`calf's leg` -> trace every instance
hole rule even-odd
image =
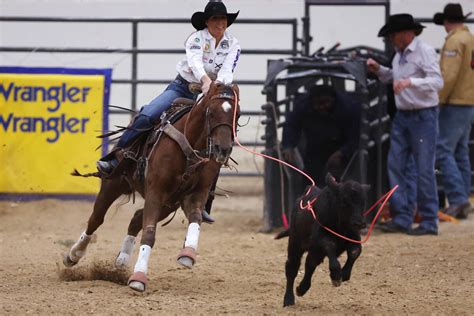
[[[342,280],[341,273],[341,266],[337,258],[338,257],[333,254],[328,255],[329,261],[330,277],[333,285],[337,287],[341,285],[341,278]]]
[[[288,250],[288,258],[285,266],[285,270],[287,281],[286,289],[284,297],[284,307],[296,304],[293,290],[294,285],[294,281],[297,275],[301,262],[301,258],[304,252],[298,239],[290,235],[289,239]]]
[[[336,287],[341,285],[341,278],[342,280],[341,273],[341,266],[339,262],[337,257],[336,246],[335,242],[326,239],[322,241],[322,244],[327,256],[329,260],[329,264],[330,276],[332,283]]]
[[[311,286],[311,279],[316,267],[323,261],[324,257],[325,256],[313,250],[310,250],[306,259],[305,266],[305,273],[303,278],[299,286],[296,288],[296,292],[298,296],[302,296],[308,291]]]
[[[347,281],[350,279],[353,266],[358,257],[360,256],[362,248],[360,244],[350,244],[347,248],[347,256],[348,256],[347,260],[342,269],[342,281]]]

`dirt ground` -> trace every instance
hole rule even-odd
[[[431,314],[472,315],[474,307],[474,214],[458,224],[441,222],[439,236],[413,237],[399,234],[389,235],[375,232],[363,248],[362,255],[355,265],[351,280],[336,288],[331,285],[326,260],[315,272],[312,289],[303,297],[297,297],[295,307],[282,308],[285,285],[284,263],[286,259],[287,240],[273,240],[273,234],[259,234],[262,215],[261,192],[245,185],[248,192],[239,193],[228,199],[218,198],[212,211],[217,223],[203,226],[199,246],[198,263],[190,270],[179,267],[175,260],[184,239],[186,227],[181,212],[170,225],[157,230],[157,241],[150,260],[148,289],[144,294],[137,293],[122,285],[94,277],[89,272],[94,267],[111,263],[118,251],[130,218],[137,206],[130,203],[120,207],[112,207],[103,226],[97,232],[97,241],[90,245],[86,257],[74,268],[66,271],[61,262],[62,255],[84,228],[92,206],[91,202],[48,200],[32,202],[0,202],[0,315],[47,314],[153,315],[196,314],[244,314],[267,315],[290,314],[359,314],[366,315],[393,314]],[[65,281],[59,277],[67,272],[82,276],[87,280]],[[134,248],[133,267],[138,247]],[[301,271],[297,281],[302,277]]]

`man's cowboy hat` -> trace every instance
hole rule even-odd
[[[415,34],[418,35],[420,34],[425,26],[424,26],[419,23],[414,21],[413,16],[409,14],[396,14],[390,16],[387,23],[381,28],[378,34],[378,37],[386,37],[394,33],[401,31],[410,30],[414,30]]]
[[[448,3],[445,7],[443,13],[436,13],[433,18],[435,24],[439,25],[443,25],[444,24],[444,20],[447,20],[451,22],[460,22],[464,21],[467,17],[471,15],[472,12],[471,12],[464,16],[462,8],[460,4],[452,3]]]
[[[227,13],[227,10],[225,4],[219,1],[210,1],[206,6],[204,12],[200,11],[194,13],[191,18],[191,22],[195,29],[200,30],[206,28],[206,22],[210,17],[215,16],[227,16],[227,26],[230,26],[234,22],[238,15],[239,11],[235,13]]]

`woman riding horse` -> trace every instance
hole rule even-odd
[[[201,83],[204,96],[208,92],[210,85],[213,80],[226,84],[231,84],[233,80],[233,73],[240,55],[240,46],[236,38],[230,34],[226,30],[235,20],[239,12],[235,13],[228,13],[225,5],[221,2],[209,2],[206,6],[204,12],[195,12],[191,18],[191,22],[196,31],[187,38],[185,45],[186,57],[177,64],[176,68],[178,75],[159,96],[152,100],[149,104],[142,107],[139,114],[134,120],[132,124],[122,135],[117,145],[115,152],[119,149],[127,148],[141,135],[152,128],[159,119],[162,113],[168,109],[176,98],[181,97],[196,100],[197,94],[189,89],[190,83]],[[106,175],[110,175],[119,162],[118,157],[114,155],[108,155],[97,162],[97,166],[100,172]]]
[[[85,231],[81,235],[64,258],[64,265],[73,266],[84,256],[92,235],[103,222],[108,208],[119,196],[137,191],[145,198],[144,209],[137,211],[129,226],[128,235],[124,238],[120,252],[116,260],[116,266],[126,266],[129,262],[137,234],[142,229],[140,252],[128,285],[135,290],[144,292],[147,281],[148,260],[154,244],[157,224],[178,208],[182,208],[189,222],[186,238],[178,259],[179,263],[190,268],[195,263],[201,223],[203,219],[202,212],[212,186],[222,165],[227,163],[232,149],[236,123],[239,111],[239,91],[237,85],[230,85],[240,52],[240,47],[236,39],[225,32],[227,26],[233,23],[238,13],[228,15],[225,5],[220,2],[209,2],[204,12],[196,12],[192,17],[192,24],[198,30],[189,37],[186,43],[187,58],[179,63],[177,69],[179,74],[163,93],[142,109],[130,128],[123,135],[117,146],[122,149],[127,147],[141,135],[141,131],[150,127],[176,97],[196,98],[188,89],[189,83],[202,82],[204,97],[173,125],[165,123],[163,130],[166,135],[158,139],[148,156],[148,163],[144,181],[139,181],[126,173],[127,182],[123,177],[102,177],[101,186]],[[111,160],[101,160],[98,165],[100,173],[111,172],[119,160],[114,156]]]

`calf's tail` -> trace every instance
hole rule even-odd
[[[275,239],[280,239],[286,237],[290,236],[289,235],[289,230],[287,230],[289,229],[285,230],[277,234],[274,238]]]

